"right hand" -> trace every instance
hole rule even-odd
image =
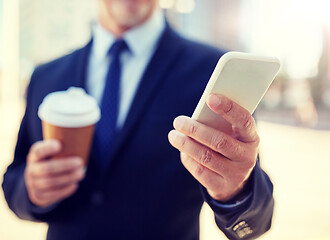
[[[73,157],[57,158],[47,159],[59,153],[62,147],[59,141],[55,140],[46,140],[37,142],[31,146],[27,159],[27,163],[24,175],[27,189],[28,195],[32,203],[41,207],[47,207],[72,195],[77,190],[79,182],[85,177],[85,168],[83,164],[83,160],[79,157]]]

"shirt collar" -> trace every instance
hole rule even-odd
[[[161,9],[158,8],[148,20],[144,23],[124,33],[123,37],[127,44],[132,54],[136,56],[143,54],[147,51],[153,49],[156,45],[161,35],[165,28],[165,19]],[[114,35],[108,31],[97,21],[93,26],[93,42],[92,53],[95,57],[99,58],[106,58],[109,49],[116,39]]]

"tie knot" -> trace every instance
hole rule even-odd
[[[119,39],[115,41],[110,48],[108,52],[108,55],[113,56],[113,57],[118,56],[124,51],[128,49],[128,47],[126,43],[123,39]]]

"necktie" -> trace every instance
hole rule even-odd
[[[94,141],[94,145],[96,152],[96,156],[101,168],[105,167],[109,159],[108,159],[111,152],[112,147],[114,138],[116,131],[116,125],[118,116],[119,108],[119,92],[121,72],[120,56],[123,51],[128,49],[128,48],[124,40],[118,39],[110,48],[107,54],[111,57],[104,90],[100,106],[101,110],[101,117],[100,121],[96,125]]]

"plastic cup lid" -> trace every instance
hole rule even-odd
[[[75,87],[71,87],[66,91],[60,91],[51,93],[46,96],[43,101],[39,107],[38,114],[39,118],[44,121],[56,126],[73,128],[78,127],[82,127],[92,125],[99,121],[100,117],[100,110],[96,101],[93,97],[87,94],[84,89]]]

